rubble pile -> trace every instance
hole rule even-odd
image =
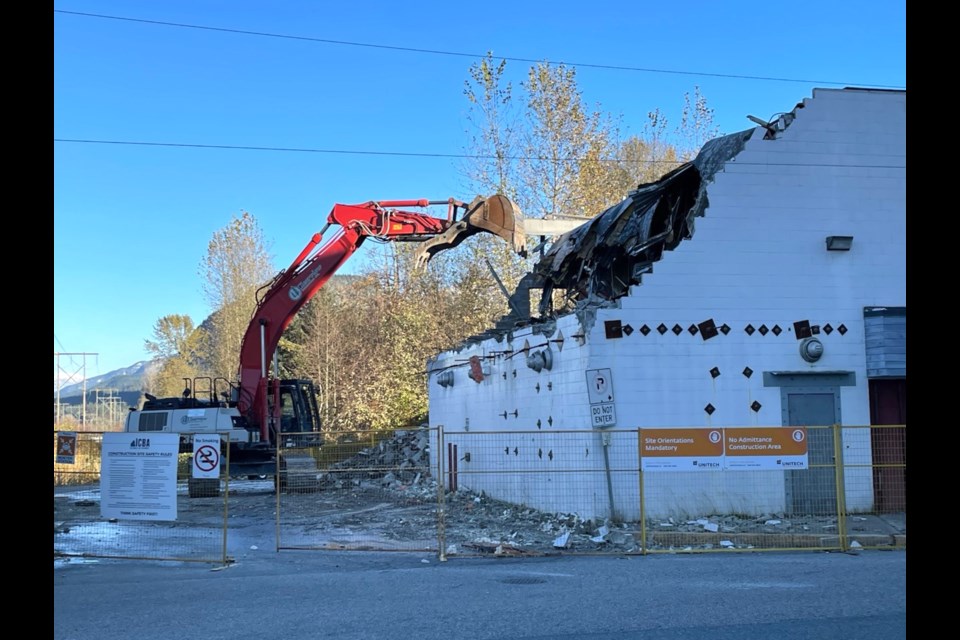
[[[430,476],[429,439],[429,431],[421,430],[396,431],[392,438],[380,442],[375,446],[363,449],[351,458],[331,465],[321,479],[322,484],[327,487],[340,488],[350,485],[357,486],[370,482],[388,488],[425,487]],[[433,494],[437,490],[433,482]]]

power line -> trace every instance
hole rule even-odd
[[[303,41],[425,54],[464,57],[476,59],[486,57],[479,54],[453,51],[408,47],[283,34],[181,23],[54,9],[55,13],[173,27],[246,35]],[[890,89],[904,89],[905,87],[893,85],[873,84],[864,85],[863,83],[748,75],[637,67],[618,65],[559,61],[554,64],[576,67],[624,71],[737,79],[826,85],[871,87]],[[506,56],[496,56],[510,62],[536,63],[545,62],[537,59]]]
[[[544,157],[526,156],[500,156],[485,154],[467,154],[412,152],[378,151],[302,148],[267,147],[232,145],[218,145],[132,141],[77,139],[55,138],[53,142],[117,145],[184,148],[215,149],[332,154],[418,157],[437,158],[522,160],[577,162],[621,162],[633,164],[686,164],[682,161],[652,160],[621,160],[613,158],[603,158],[599,159],[570,157],[557,159]],[[855,164],[803,163],[735,162],[741,166],[787,166],[904,169],[906,165]]]
[[[418,157],[435,158],[478,159],[529,160],[538,160],[545,161],[553,159],[544,157],[518,156],[500,156],[489,154],[469,154],[357,150],[304,148],[271,147],[233,145],[220,145],[134,141],[54,138],[54,142],[94,144],[129,145],[163,147],[263,151],[329,154]],[[560,161],[574,161],[619,162],[615,159],[594,159],[561,158]],[[684,164],[679,161],[638,160],[633,162],[668,164]]]

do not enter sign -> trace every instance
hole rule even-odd
[[[220,478],[220,437],[215,434],[211,435],[195,434],[193,442],[194,447],[193,452],[192,478]]]

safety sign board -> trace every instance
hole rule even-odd
[[[177,519],[177,473],[179,446],[179,433],[103,433],[101,453],[101,516],[108,519],[171,521]]]
[[[723,469],[723,460],[724,446],[722,430],[718,428],[682,428],[680,429],[641,429],[641,452],[642,470],[647,471],[716,471]]]
[[[805,427],[783,427],[640,429],[641,470],[646,471],[775,470],[808,469],[807,431]]]
[[[776,427],[762,428],[724,428],[724,441],[726,469],[808,469],[807,430],[803,427]]]
[[[56,462],[63,464],[75,464],[75,460],[77,440],[77,436],[76,432],[57,432],[56,458]]]
[[[193,439],[192,478],[220,478],[220,437],[216,434],[194,434]]]

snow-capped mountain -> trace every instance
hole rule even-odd
[[[86,379],[85,386],[83,382],[75,383],[61,387],[59,392],[61,399],[71,396],[81,396],[85,387],[88,392],[98,388],[103,389],[110,389],[118,391],[140,391],[143,385],[144,380],[155,364],[150,361],[141,361],[129,366]]]

